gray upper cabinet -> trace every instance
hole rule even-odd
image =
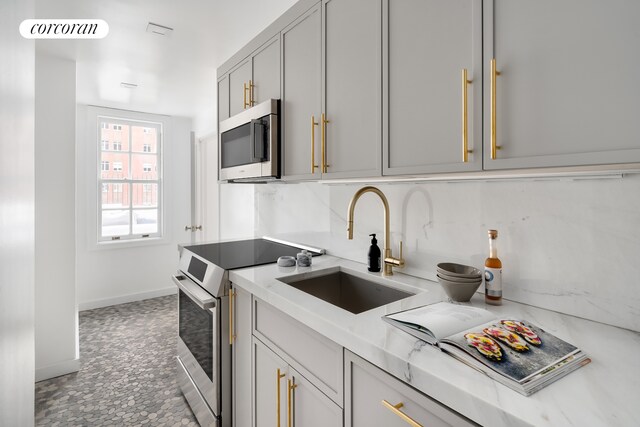
[[[322,106],[321,79],[321,14],[320,3],[311,9],[282,31],[282,102],[281,106],[282,116],[282,137],[283,179],[320,179],[321,173],[319,166],[321,146],[319,124]]]
[[[382,96],[381,57],[382,49],[381,0],[323,0],[323,110],[327,122],[321,122],[319,126],[325,129],[325,145],[326,167],[322,178],[334,178],[379,176],[381,172],[382,121],[381,116]]]
[[[218,80],[218,122],[229,118],[229,78],[227,74]]]
[[[242,61],[229,72],[229,112],[232,116],[254,105],[272,98],[280,99],[280,50],[279,37],[274,37],[258,49],[249,57]]]
[[[393,175],[446,172],[477,171],[482,169],[482,10],[480,1],[468,0],[385,0],[383,4],[385,65],[383,69],[385,88],[384,118],[383,175]],[[463,80],[463,69],[468,77]]]
[[[229,115],[234,116],[250,106],[250,90],[249,86],[252,79],[252,65],[251,58],[247,58],[229,72]]]
[[[251,92],[251,104],[258,104],[270,99],[280,99],[281,92],[280,89],[280,41],[279,37],[274,37],[253,55],[253,76]]]
[[[640,140],[637,123],[640,113],[640,86],[637,81],[640,70],[640,32],[637,27],[640,16],[640,2],[624,0],[603,1],[599,0],[541,0],[533,2],[522,0],[484,1],[484,65],[485,87],[484,98],[485,118],[484,145],[485,169],[500,169],[640,162]],[[490,63],[492,57],[496,59],[498,74],[495,78],[496,103],[492,103],[492,75]],[[492,156],[493,144],[499,147]]]

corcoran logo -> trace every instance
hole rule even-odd
[[[106,37],[109,31],[109,27],[106,21],[99,19],[29,19],[23,21],[19,27],[21,35],[25,38],[32,39],[100,39]]]

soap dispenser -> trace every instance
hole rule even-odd
[[[373,272],[379,272],[381,269],[381,251],[377,244],[376,233],[369,235],[372,236],[371,243],[368,254],[368,271]]]

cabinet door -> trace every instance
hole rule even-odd
[[[226,75],[218,81],[218,122],[229,118],[229,79],[228,75]]]
[[[290,367],[287,379],[288,394],[287,417],[291,416],[293,420],[292,426],[307,427],[338,427],[343,425],[343,410],[294,369]]]
[[[407,422],[401,417],[406,416],[419,425],[433,427],[456,426],[472,426],[477,425],[435,401],[420,393],[352,353],[346,352],[345,357],[345,427],[365,427],[374,426],[397,427],[407,427]],[[395,410],[388,407],[395,406]],[[388,402],[389,406],[382,402]]]
[[[283,85],[281,110],[283,115],[282,122],[282,137],[283,175],[284,179],[319,179],[321,173],[318,167],[320,160],[320,134],[318,125],[312,123],[319,123],[321,108],[321,7],[317,5],[302,16],[282,32],[282,77]]]
[[[328,168],[324,178],[359,177],[379,176],[381,172],[381,138],[382,134],[381,115],[382,96],[381,79],[381,39],[382,35],[381,14],[381,0],[323,0],[323,23],[324,35],[323,64],[324,104],[323,109],[329,122],[326,125],[326,154]]]
[[[233,310],[232,314],[233,320],[232,324],[234,337],[232,348],[232,383],[233,425],[237,427],[249,427],[252,425],[251,420],[251,366],[252,338],[251,294],[239,288],[233,287]]]
[[[258,104],[269,99],[280,99],[280,39],[277,35],[253,55],[253,84],[251,102],[253,105]]]
[[[640,86],[636,81],[640,71],[640,32],[637,25],[640,20],[640,2],[624,0],[601,1],[597,0],[541,0],[533,2],[525,0],[496,0],[484,2],[485,136],[485,169],[497,169],[635,162],[640,161],[640,140],[636,123],[640,114]],[[491,159],[491,58],[495,58],[500,75],[496,76],[496,145],[501,147],[496,153],[496,159]]]
[[[253,337],[254,367],[253,371],[254,381],[254,389],[253,393],[254,409],[254,427],[264,427],[285,426],[287,413],[287,378],[288,368],[285,362],[259,340]]]
[[[388,175],[482,170],[482,68],[482,17],[481,2],[470,0],[388,0],[385,21],[385,67],[386,99],[384,116],[387,120],[384,132],[383,173]],[[467,157],[464,156],[463,123],[467,128]],[[462,83],[462,69],[467,69],[467,78],[471,83]],[[467,91],[467,108],[465,113],[463,95]]]
[[[229,104],[229,112],[230,116],[233,116],[244,110],[249,105],[245,105],[245,100],[248,104],[250,95],[248,89],[245,94],[244,85],[246,84],[247,88],[251,79],[252,81],[252,62],[250,57],[241,63],[229,73],[229,91],[230,95]]]

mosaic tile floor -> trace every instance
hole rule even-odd
[[[81,367],[79,372],[36,383],[36,396],[35,419],[36,426],[125,426],[143,425],[166,426],[198,426],[197,422],[176,383],[177,294],[141,301],[80,312],[79,317]]]

